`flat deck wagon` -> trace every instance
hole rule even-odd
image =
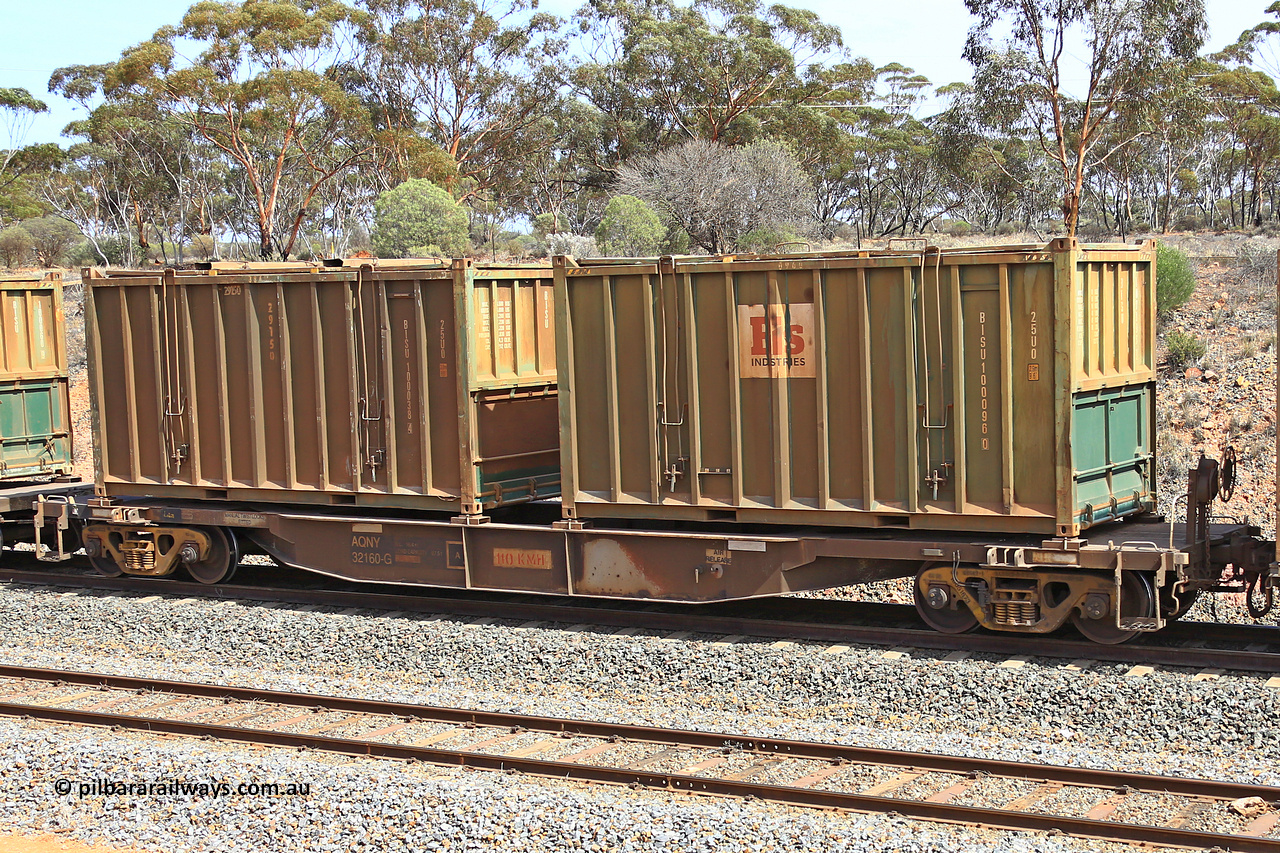
[[[510,502],[473,490],[429,496],[421,479],[393,480],[389,464],[375,477],[362,429],[387,437],[388,459],[400,452],[412,416],[397,424],[417,379],[430,373],[437,320],[424,313],[423,284],[383,285],[363,311],[385,318],[361,332],[360,307],[373,270],[304,273],[310,283],[222,274],[187,280],[174,274],[137,286],[93,288],[89,317],[100,456],[96,499],[42,504],[41,514],[64,533],[83,524],[84,549],[103,572],[161,576],[183,569],[205,583],[226,580],[247,548],[309,571],[353,581],[704,603],[913,576],[917,610],[939,631],[996,630],[1046,634],[1070,621],[1094,641],[1120,642],[1181,615],[1200,591],[1272,585],[1271,547],[1247,524],[1210,524],[1212,503],[1232,471],[1207,459],[1189,473],[1187,515],[1177,524],[1154,513],[1154,257],[1150,246],[1086,246],[1060,239],[1046,246],[733,258],[555,263],[553,305],[547,273],[512,273],[537,282],[521,291],[541,328],[556,316],[555,340],[524,330],[521,310],[490,307],[488,370],[500,370],[503,339],[531,347],[537,385],[553,375],[547,349],[555,354],[563,501],[541,500],[536,476]],[[460,470],[546,454],[545,396],[510,433],[531,446],[506,454],[475,453],[475,428],[459,430]],[[220,369],[200,378],[205,362],[241,370],[242,415],[215,415],[172,390],[165,363],[186,383],[230,396]],[[479,423],[474,406],[492,391],[512,402],[526,399],[519,382],[495,389],[468,382],[432,415]],[[320,284],[336,293],[336,333],[314,332]],[[471,359],[475,326],[459,319],[442,352]],[[481,299],[455,281],[446,318]],[[130,401],[113,404],[107,378],[118,373]],[[459,275],[471,267],[456,261],[448,270],[414,271],[415,276]],[[154,362],[127,342],[160,340]],[[310,396],[289,401],[290,378]],[[165,316],[178,316],[177,333],[164,333]],[[335,387],[340,405],[321,401]]]

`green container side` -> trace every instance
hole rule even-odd
[[[1081,525],[1091,525],[1138,512],[1155,510],[1156,496],[1154,453],[1149,440],[1151,419],[1154,408],[1154,384],[1082,392],[1073,395],[1072,444],[1074,463],[1075,496],[1074,517]]]
[[[4,383],[0,388],[0,480],[15,480],[69,473],[72,469],[72,450],[68,426],[69,416],[65,408],[66,390],[65,381],[34,380]]]

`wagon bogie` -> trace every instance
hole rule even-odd
[[[1140,630],[1155,630],[1160,615],[1155,607],[1156,573],[1131,571],[1119,575],[1087,572],[1041,571],[1013,573],[988,567],[933,567],[916,576],[915,600],[919,613],[928,624],[943,631],[969,620],[990,630],[1040,634],[1054,632],[1071,621],[1089,637],[1104,642],[1118,642],[1135,637]]]
[[[81,539],[86,554],[101,573],[110,575],[127,574],[135,576],[163,577],[172,575],[184,567],[192,577],[204,583],[216,583],[229,580],[239,561],[235,537],[231,531],[215,527],[210,528],[96,523],[83,528]]]

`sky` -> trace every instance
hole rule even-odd
[[[0,57],[0,87],[23,87],[48,104],[51,112],[35,118],[23,143],[63,141],[60,130],[69,122],[81,117],[77,108],[46,90],[53,69],[74,64],[95,64],[115,60],[124,49],[149,38],[161,26],[178,22],[193,0],[40,0],[1,0],[0,5],[0,31],[7,35]],[[865,56],[878,65],[897,62],[912,68],[936,85],[971,79],[971,68],[960,55],[971,20],[962,0],[902,0],[886,3],[882,0],[789,0],[789,5],[813,9],[823,20],[841,26],[846,46],[854,56]],[[1234,41],[1242,31],[1267,18],[1265,10],[1272,0],[1206,0],[1209,29],[1208,49],[1216,50]],[[542,0],[540,9],[566,17],[581,4],[581,0]]]

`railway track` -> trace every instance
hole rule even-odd
[[[214,685],[0,665],[0,715],[87,726],[106,726],[148,732],[511,772],[591,783],[623,784],[650,790],[754,798],[787,805],[865,812],[894,812],[914,818],[1005,830],[1051,832],[1085,838],[1234,851],[1280,851],[1280,839],[1269,837],[1280,822],[1280,813],[1265,805],[1263,813],[1245,816],[1233,811],[1231,803],[1254,797],[1268,804],[1280,799],[1279,787],[867,748],[845,745],[638,726]],[[1164,817],[1159,826],[1134,820],[1154,813]]]
[[[406,612],[441,613],[457,616],[594,625],[601,627],[708,634],[995,654],[1280,674],[1280,627],[1176,622],[1148,641],[1109,647],[1063,635],[942,634],[920,625],[911,606],[815,599],[785,599],[705,605],[675,605],[658,602],[592,600],[526,595],[470,594],[449,590],[420,596],[401,589],[323,589],[242,584],[211,585],[167,579],[116,577],[42,569],[34,561],[0,568],[0,582],[83,589]]]

